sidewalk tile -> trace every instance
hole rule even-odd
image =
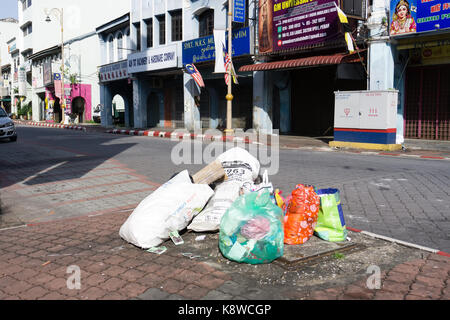
[[[445,285],[445,279],[441,278],[431,277],[426,276],[418,275],[415,283],[423,285],[429,287],[443,288]]]
[[[162,300],[168,297],[169,295],[170,294],[166,292],[156,288],[150,288],[138,297],[139,299],[146,300]]]
[[[165,291],[171,294],[173,294],[177,293],[181,290],[186,286],[186,284],[180,281],[172,279],[168,279],[161,283],[160,288]]]
[[[19,296],[21,299],[28,300],[35,300],[48,294],[50,292],[39,286],[38,286],[30,289],[25,292],[20,293]]]
[[[178,292],[178,294],[188,299],[198,300],[204,297],[209,291],[208,289],[202,288],[194,284],[188,284],[185,288]]]
[[[120,289],[119,288],[119,293],[131,298],[132,297],[136,297],[143,293],[147,288],[139,284],[135,283],[130,283],[124,287]]]
[[[434,299],[438,299],[441,295],[441,289],[439,288],[432,287],[423,285],[418,283],[414,283],[411,287],[411,291],[409,293],[410,295],[414,295],[426,298]]]

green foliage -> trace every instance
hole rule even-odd
[[[75,74],[70,74],[70,80],[71,84],[77,84],[79,83],[78,78],[78,74],[74,73]]]
[[[17,111],[18,116],[25,116],[29,114],[31,115],[32,113],[32,103],[31,101],[23,106],[22,108],[21,103],[19,100],[17,107],[18,113]]]
[[[333,257],[336,259],[341,259],[345,258],[345,255],[341,253],[337,252],[335,253],[334,253]]]

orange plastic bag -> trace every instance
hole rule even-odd
[[[309,240],[313,234],[317,221],[320,204],[320,198],[311,186],[306,186],[299,184],[287,200],[286,209],[286,213],[284,223],[284,243],[292,245],[302,244]]]

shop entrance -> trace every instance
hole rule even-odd
[[[361,65],[355,65],[355,72],[341,72],[336,64],[333,66],[308,68],[294,71],[291,72],[292,81],[291,94],[291,131],[293,135],[313,136],[311,137],[332,136],[334,133],[334,121],[335,91],[347,91],[366,90],[367,82]],[[344,64],[343,66],[347,68],[350,67]]]
[[[405,112],[404,111],[405,133],[405,138],[412,138],[436,140],[450,140],[450,65],[437,65],[439,66],[415,67],[411,67],[407,69],[405,81],[406,81]]]
[[[62,111],[60,103],[60,99],[59,98],[55,98],[54,105],[53,104],[54,122],[56,123],[60,123],[62,120]]]
[[[72,114],[71,118],[73,119],[74,123],[80,123],[84,122],[85,106],[86,104],[84,98],[80,97],[77,97],[72,100]]]
[[[195,101],[196,105],[200,108],[200,117],[202,128],[210,128],[210,118],[211,114],[210,95],[207,89],[202,89],[201,95],[195,97]]]
[[[124,125],[125,123],[125,101],[121,95],[118,94],[113,97],[112,104],[112,111],[113,123],[116,125]]]
[[[147,101],[147,126],[148,128],[152,128],[158,126],[160,117],[159,106],[158,95],[153,92],[148,96]]]
[[[336,67],[324,67],[322,68],[310,68],[292,72],[292,84],[291,129],[293,134],[308,136],[322,136],[326,134],[332,135],[333,131],[328,129],[333,128],[334,118],[334,84],[336,71]]]

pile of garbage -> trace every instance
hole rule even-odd
[[[315,234],[323,240],[337,242],[346,240],[347,232],[338,189],[319,189],[299,183],[288,197],[282,198],[280,189],[274,189],[266,170],[261,178],[259,161],[244,149],[237,147],[224,152],[212,163],[191,177],[187,170],[180,172],[142,201],[135,209],[121,227],[119,233],[124,240],[150,252],[160,254],[168,250],[161,245],[170,238],[177,246],[184,243],[179,233],[186,229],[196,232],[219,232],[219,249],[226,258],[241,263],[258,264],[269,263],[283,256],[284,245],[300,245],[306,242]]]

